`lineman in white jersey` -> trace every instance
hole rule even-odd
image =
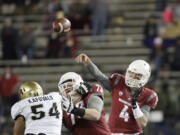
[[[21,100],[12,106],[11,111],[11,115],[15,122],[13,133],[13,135],[61,135],[62,117],[61,101],[61,97],[58,92],[53,92],[46,95],[43,95],[43,91],[41,87],[38,83],[33,81],[29,81],[22,84],[20,88],[20,96],[22,100]]]

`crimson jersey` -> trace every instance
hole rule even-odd
[[[106,123],[105,119],[104,108],[103,108],[100,119],[97,121],[88,120],[84,119],[78,117],[73,114],[69,114],[65,113],[63,114],[64,122],[65,126],[69,129],[72,135],[111,135],[111,133]],[[104,93],[103,89],[100,85],[96,84],[93,84],[92,86],[92,90],[83,100],[76,104],[76,107],[83,107],[87,108],[87,105],[89,97],[93,94],[100,95],[104,100]]]
[[[131,100],[132,96],[125,83],[125,78],[123,75],[117,74],[113,74],[110,78],[113,88],[111,102],[111,109],[109,119],[109,126],[112,133],[120,133],[131,134],[135,133],[142,132],[142,130],[138,125],[135,119],[132,111]],[[158,99],[157,95],[154,91],[144,87],[140,95],[137,100],[137,102],[140,108],[145,105],[147,105],[153,108],[156,106]]]

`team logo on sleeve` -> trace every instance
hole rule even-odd
[[[119,96],[122,96],[123,94],[123,92],[121,90],[119,93]]]

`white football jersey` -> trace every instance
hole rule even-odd
[[[57,92],[53,92],[48,94],[47,95],[34,97],[27,98],[18,102],[12,106],[11,111],[11,115],[14,120],[15,120],[19,117],[17,116],[23,116],[25,120],[25,134],[29,133],[36,134],[42,133],[48,135],[61,135],[62,117],[62,113],[61,102],[62,98],[60,94]]]

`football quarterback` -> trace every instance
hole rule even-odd
[[[63,121],[66,127],[68,128],[72,135],[111,135],[110,131],[105,121],[104,108],[103,99],[104,101],[104,93],[101,86],[97,84],[93,84],[91,85],[88,83],[83,81],[82,77],[78,74],[74,72],[68,72],[63,75],[60,79],[59,84],[58,83],[59,90],[62,96],[62,101],[64,113],[63,114]]]
[[[113,135],[139,135],[143,133],[142,128],[146,126],[148,121],[147,117],[148,117],[151,108],[155,108],[156,104],[157,104],[158,100],[157,94],[152,90],[144,87],[145,85],[148,81],[151,73],[151,69],[149,64],[146,61],[142,60],[136,60],[131,63],[128,67],[126,71],[125,76],[117,73],[112,74],[109,78],[100,71],[97,67],[86,54],[81,54],[74,59],[78,63],[82,63],[87,67],[89,71],[94,77],[97,81],[101,82],[104,87],[110,92],[111,92],[111,109],[109,117],[109,121],[108,123],[111,131]]]
[[[59,92],[52,92],[46,95],[43,95],[43,90],[41,86],[36,82],[32,81],[30,81],[23,83],[20,87],[19,92],[21,99],[21,100],[13,105],[11,109],[11,115],[15,122],[13,133],[13,135],[59,135],[61,134],[62,116],[62,111],[61,106],[62,98]]]

